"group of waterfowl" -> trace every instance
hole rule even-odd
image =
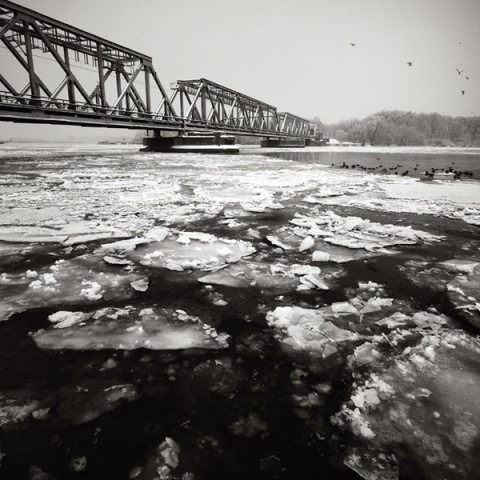
[[[473,178],[473,171],[465,171],[453,170],[455,169],[451,166],[447,168],[437,169],[433,167],[429,170],[425,171],[424,176],[428,179],[432,179],[436,177],[442,177],[452,178],[456,180],[464,177]],[[392,173],[396,175],[407,176],[410,174],[409,169],[399,173],[398,169],[403,167],[400,163],[392,167],[385,167],[382,165],[378,165],[373,167],[369,167],[359,164],[354,164],[348,165],[344,161],[340,168],[349,169],[358,169],[368,171],[376,171],[380,173]],[[417,164],[413,169],[414,172],[418,172],[419,164]],[[456,164],[452,161],[452,165]],[[332,163],[332,167],[336,166]],[[377,160],[381,160],[378,157]]]

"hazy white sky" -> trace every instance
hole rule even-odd
[[[288,111],[306,118],[318,116],[325,124],[351,118],[361,118],[384,109],[392,109],[460,116],[480,115],[480,0],[87,0],[17,0],[17,3],[153,57],[153,64],[165,88],[178,79],[206,78],[276,106],[281,111]],[[0,123],[0,136],[19,135],[25,132],[74,132],[73,127],[46,127]],[[0,60],[6,50],[0,48]],[[460,76],[455,69],[466,70]],[[82,134],[91,134],[83,128]]]

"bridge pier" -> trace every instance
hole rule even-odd
[[[176,133],[173,135],[160,132],[160,134],[144,137],[143,142],[144,147],[140,151],[147,152],[166,152],[185,153],[234,154],[239,153],[239,147],[235,143],[235,137],[218,133],[212,134],[180,134]]]
[[[304,148],[306,143],[305,139],[293,138],[266,138],[261,140],[261,147],[266,148]]]

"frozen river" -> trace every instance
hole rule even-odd
[[[139,153],[136,145],[5,145],[0,146],[0,475],[1,479],[171,479],[194,480],[227,479],[474,479],[479,469],[480,427],[480,149],[319,148],[291,151],[244,148],[238,156]],[[449,169],[464,173],[455,180]],[[434,168],[434,178],[424,176]]]

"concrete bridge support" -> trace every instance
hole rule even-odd
[[[235,137],[230,135],[226,135],[218,133],[212,134],[170,134],[166,136],[161,132],[151,136],[144,137],[143,142],[144,147],[140,151],[149,152],[165,152],[188,153],[201,153],[234,154],[239,153],[239,147],[235,143]]]
[[[266,148],[304,148],[306,143],[305,139],[293,138],[266,138],[261,140],[261,147]]]

